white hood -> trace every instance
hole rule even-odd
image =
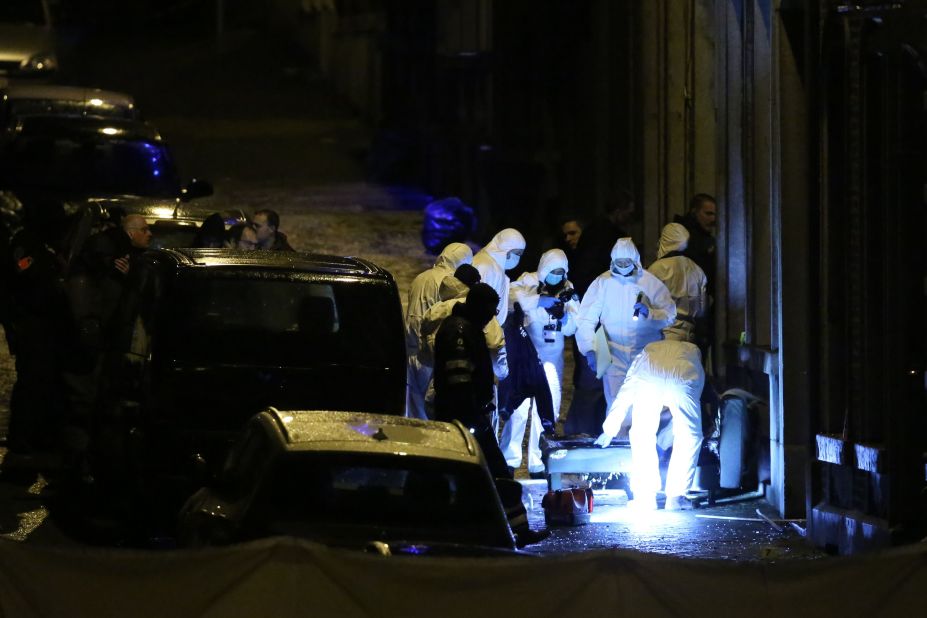
[[[657,254],[657,259],[661,258],[672,251],[680,252],[686,249],[690,236],[688,230],[682,225],[678,223],[670,223],[663,227],[660,239]]]
[[[524,250],[526,246],[526,241],[520,232],[512,228],[506,228],[496,234],[493,239],[482,249],[494,259],[499,266],[505,269],[506,256],[509,251],[516,250]]]
[[[451,272],[455,271],[457,267],[463,264],[471,264],[473,257],[472,250],[466,244],[454,242],[447,245],[435,261],[434,267],[450,270]]]
[[[563,268],[565,272],[564,279],[567,279],[568,269],[568,259],[564,251],[560,249],[552,249],[545,252],[540,258],[538,270],[538,279],[542,283],[550,273],[552,271],[559,268]]]
[[[638,269],[642,268],[640,261],[640,255],[631,237],[619,238],[611,251],[610,257],[612,261],[623,258],[630,258],[634,263]]]

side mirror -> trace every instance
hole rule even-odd
[[[186,202],[195,199],[213,195],[214,189],[210,182],[193,178],[187,186],[182,189],[181,194],[181,201]]]

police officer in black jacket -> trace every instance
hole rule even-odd
[[[493,396],[494,377],[491,359],[483,331],[484,327],[496,314],[499,298],[491,286],[478,282],[470,288],[465,302],[457,304],[438,330],[435,340],[435,364],[434,379],[436,420],[448,422],[457,419],[470,428],[483,451],[492,474],[498,478],[512,478],[503,457],[490,422],[490,415],[494,409]]]

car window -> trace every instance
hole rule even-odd
[[[194,225],[180,225],[174,221],[166,220],[164,221],[154,221],[150,226],[152,237],[149,248],[152,249],[193,247],[198,228]]]
[[[402,334],[389,286],[348,279],[323,282],[253,277],[191,276],[177,285],[171,314],[171,336],[167,351],[173,359],[182,361],[231,363],[235,364],[307,367],[322,364],[337,364],[380,368],[394,365],[397,346],[401,346]]]
[[[41,0],[3,0],[0,4],[0,23],[17,24],[22,24],[45,25],[46,21]]]
[[[493,544],[505,536],[499,529],[501,517],[496,497],[486,475],[478,466],[438,460],[362,454],[340,455],[291,452],[278,461],[252,507],[258,512],[261,524],[275,534],[301,534],[312,536],[365,534],[388,539],[408,539],[415,537],[434,541]]]
[[[142,140],[129,140],[87,135],[77,136],[21,135],[6,147],[0,166],[3,186],[15,189],[42,189],[92,195],[135,195],[151,197],[174,198],[179,194],[179,178],[169,151],[164,144]]]

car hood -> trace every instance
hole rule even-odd
[[[53,47],[51,34],[49,30],[43,27],[18,24],[0,24],[0,61],[21,61],[28,58],[37,53],[52,51]]]

